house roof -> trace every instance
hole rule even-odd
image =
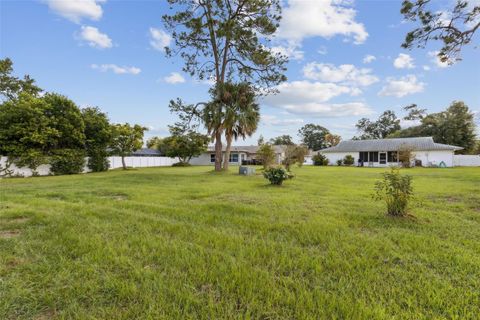
[[[231,148],[231,152],[246,152],[244,153],[254,154],[258,152],[259,146],[249,145],[251,146],[232,146]],[[282,145],[273,145],[273,150],[274,148],[275,153],[283,153],[285,150],[286,146]],[[215,152],[215,147],[213,146],[209,146],[207,152],[211,153]],[[226,147],[225,143],[222,147],[222,150],[225,151]]]
[[[161,156],[161,152],[160,151],[156,149],[146,148],[142,148],[137,150],[132,153],[132,156]]]
[[[432,137],[417,137],[413,138],[398,138],[386,139],[364,140],[354,140],[342,141],[336,146],[320,150],[320,152],[350,152],[373,151],[397,151],[402,147],[407,146],[415,150],[461,150],[461,147],[437,143],[434,142]]]

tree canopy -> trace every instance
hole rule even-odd
[[[269,143],[273,145],[294,145],[293,138],[289,135],[282,135],[270,139]]]
[[[29,75],[25,75],[22,80],[12,75],[13,69],[13,62],[9,58],[5,58],[0,60],[0,95],[7,99],[16,99],[21,92],[29,94],[35,96],[42,91],[35,83],[35,82]]]
[[[356,125],[357,130],[362,134],[354,138],[363,140],[366,139],[381,139],[385,138],[391,134],[401,129],[400,123],[400,119],[396,117],[395,111],[387,110],[375,121],[365,118],[359,120]]]
[[[438,41],[442,42],[442,47],[438,53],[440,61],[450,64],[457,60],[460,60],[460,53],[463,47],[471,43],[474,35],[480,26],[480,5],[473,1],[457,0],[451,10],[435,10],[428,5],[434,2],[430,0],[406,0],[402,2],[401,13],[409,20],[420,23],[419,26],[407,34],[401,47],[408,48],[417,47],[424,48],[431,41]]]
[[[143,136],[147,128],[141,126],[136,124],[132,126],[127,123],[123,124],[118,124],[112,125],[112,139],[110,148],[111,148],[113,154],[120,156],[122,159],[122,164],[124,171],[126,168],[125,157],[131,155],[135,151],[141,148],[143,144]]]
[[[310,149],[314,150],[314,151],[322,149],[328,147],[328,146],[325,140],[326,135],[330,133],[328,129],[322,126],[313,124],[307,124],[299,130],[299,135],[303,144],[304,144]]]

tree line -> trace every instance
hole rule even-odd
[[[70,174],[82,172],[86,164],[90,170],[96,172],[108,170],[108,155],[121,155],[124,168],[126,168],[124,157],[129,155],[134,151],[142,147],[145,128],[139,125],[121,124],[112,124],[105,113],[96,107],[79,108],[72,100],[61,94],[48,92],[44,93],[28,75],[18,78],[13,75],[13,62],[7,58],[0,61],[0,155],[8,157],[6,166],[0,169],[2,175],[6,175],[10,172],[9,167],[13,164],[19,167],[29,167],[34,175],[38,174],[38,167],[43,164],[50,164],[52,174]],[[87,156],[88,162],[84,163]]]
[[[423,109],[414,104],[409,105],[403,108],[406,113],[402,120],[414,121],[414,125],[407,127],[401,127],[401,118],[398,118],[394,111],[388,110],[382,113],[377,120],[372,120],[365,118],[360,119],[355,126],[361,134],[353,139],[374,139],[431,136],[435,142],[440,143],[458,146],[463,148],[462,153],[480,154],[480,142],[476,134],[476,125],[474,115],[463,101],[453,101],[450,106],[443,111],[429,114]]]

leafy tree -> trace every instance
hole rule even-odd
[[[257,156],[258,158],[262,163],[264,169],[266,169],[270,167],[274,164],[275,160],[275,150],[270,144],[266,143],[260,146],[257,152]]]
[[[269,142],[273,145],[294,145],[294,143],[292,137],[289,135],[283,135],[273,138],[271,138]]]
[[[264,144],[265,143],[265,139],[264,139],[263,135],[260,135],[260,136],[257,141],[257,145],[260,146]]]
[[[111,149],[113,154],[120,156],[122,159],[122,165],[124,170],[128,169],[127,168],[125,162],[125,157],[131,155],[135,151],[141,148],[143,143],[143,136],[147,128],[141,126],[136,124],[133,126],[127,123],[124,124],[116,124],[111,127],[112,133]]]
[[[328,129],[319,125],[311,124],[307,124],[299,130],[299,135],[303,144],[304,144],[310,149],[315,151],[326,148],[328,146],[325,140],[325,136],[330,133]]]
[[[58,131],[50,127],[50,122],[45,113],[47,105],[44,99],[35,97],[25,93],[20,93],[18,99],[6,101],[0,105],[0,154],[8,157],[19,167],[28,167],[35,173],[39,165],[47,163],[48,147],[49,141],[58,137]]]
[[[460,101],[454,101],[446,110],[441,112],[423,115],[423,112],[420,119],[421,125],[406,128],[389,135],[389,137],[410,137],[433,136],[434,142],[459,146],[465,148],[461,152],[466,153],[470,152],[475,146],[476,134],[476,126],[473,113],[469,109],[467,105]]]
[[[245,83],[234,84],[229,82],[225,84],[223,103],[226,105],[223,125],[227,143],[225,153],[223,168],[224,170],[228,170],[231,146],[234,139],[243,138],[244,140],[247,136],[251,136],[256,131],[260,118],[259,106],[255,101],[255,94],[249,84]]]
[[[426,113],[426,109],[420,109],[416,104],[412,104],[402,108],[407,112],[408,112],[407,116],[404,117],[404,120],[421,120],[425,117]]]
[[[209,136],[198,133],[193,131],[190,131],[182,134],[177,134],[167,137],[162,140],[162,144],[164,149],[167,156],[172,157],[178,157],[182,164],[188,164],[192,157],[198,156],[207,150],[207,147],[210,140]]]
[[[53,174],[57,175],[72,174],[76,174],[82,172],[84,168],[85,162],[85,155],[83,150],[73,149],[60,149],[55,151],[54,155],[50,159],[51,168],[50,169]]]
[[[335,146],[339,144],[341,140],[341,136],[333,134],[326,134],[325,137],[325,142],[327,146],[327,147],[331,147]]]
[[[107,150],[112,138],[111,126],[108,118],[106,114],[100,111],[100,109],[96,107],[82,108],[82,115],[85,126],[85,144],[86,154],[88,157],[88,167],[94,172],[107,171],[109,166],[108,159],[108,152]]]
[[[147,140],[146,144],[147,148],[156,149],[158,149],[162,144],[163,139],[160,137],[158,137],[154,136],[156,137],[151,137],[151,138]]]
[[[302,166],[305,160],[305,156],[307,155],[308,151],[308,150],[305,146],[299,145],[288,145],[285,151],[285,157],[283,163],[288,172],[290,169],[291,165],[292,165],[296,163],[300,166]]]
[[[257,0],[241,1],[219,0],[214,1],[198,0],[167,0],[177,10],[171,15],[164,15],[163,20],[167,30],[171,31],[175,46],[166,48],[167,56],[174,56],[178,54],[184,59],[185,63],[183,70],[200,79],[212,78],[216,83],[213,90],[214,102],[204,106],[210,107],[206,113],[213,122],[205,124],[215,141],[215,151],[216,155],[215,170],[222,170],[222,145],[224,106],[221,102],[227,80],[231,81],[255,83],[258,89],[267,92],[277,84],[286,80],[284,73],[287,60],[285,56],[274,52],[267,47],[278,26],[281,8],[279,0]]]
[[[419,22],[420,26],[407,34],[402,47],[410,49],[414,46],[424,48],[431,41],[442,41],[443,45],[438,54],[440,61],[451,63],[460,59],[460,53],[462,48],[466,45],[470,44],[475,33],[480,28],[480,5],[464,0],[457,0],[452,10],[444,11],[436,11],[427,7],[432,0],[406,0],[402,2],[401,12],[405,18],[412,21]]]
[[[376,121],[372,121],[366,118],[362,118],[357,122],[356,127],[361,134],[361,135],[355,139],[382,139],[387,137],[391,134],[401,129],[400,124],[400,119],[398,119],[393,111],[387,109]]]
[[[13,71],[13,62],[9,58],[5,58],[0,60],[0,95],[9,100],[17,98],[21,92],[35,96],[42,91],[39,87],[35,85],[35,81],[27,75],[20,79],[11,75]]]

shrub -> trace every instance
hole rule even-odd
[[[412,166],[412,162],[415,156],[415,154],[413,151],[413,147],[412,147],[408,145],[403,145],[399,147],[398,155],[398,159],[402,166],[406,168],[410,168]]]
[[[321,154],[317,154],[312,157],[313,164],[316,166],[325,166],[329,164],[329,160],[328,159],[325,155]]]
[[[51,168],[51,172],[56,175],[67,174],[74,174],[82,172],[84,168],[85,163],[84,152],[80,150],[68,149],[64,149],[60,150],[57,150],[50,160]]]
[[[99,149],[101,150],[90,150],[90,156],[89,154],[87,165],[89,169],[93,172],[98,172],[107,171],[109,168],[108,154],[106,150]]]
[[[408,202],[413,195],[413,189],[411,185],[412,177],[408,175],[401,175],[398,169],[391,167],[391,171],[382,173],[383,179],[375,183],[375,189],[374,200],[381,200],[385,201],[387,208],[387,214],[394,216],[405,216],[407,213]]]
[[[272,185],[282,185],[283,181],[288,179],[292,179],[294,177],[293,174],[288,172],[288,171],[281,167],[270,167],[263,172],[264,177],[269,180]]]
[[[257,152],[257,157],[261,162],[262,163],[265,170],[272,166],[275,161],[275,151],[273,147],[269,144],[265,143],[267,144],[262,144],[259,148]]]
[[[171,166],[174,167],[187,167],[191,166],[191,164],[187,162],[179,162],[175,163]]]
[[[343,164],[347,166],[350,166],[354,164],[354,160],[353,156],[349,155],[346,155],[343,160]]]
[[[343,164],[343,160],[342,159],[338,159],[336,162],[337,166],[342,166]]]

